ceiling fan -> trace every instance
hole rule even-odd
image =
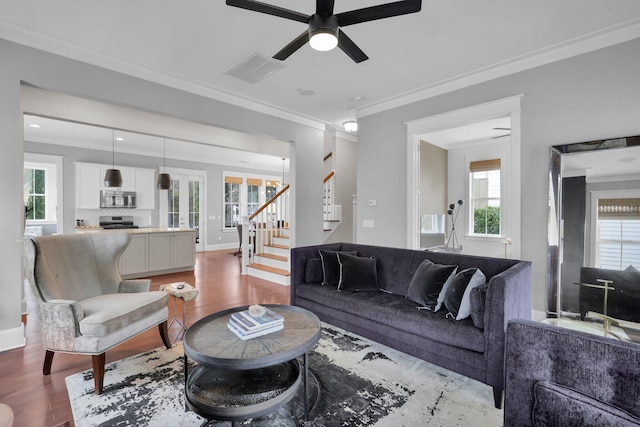
[[[227,5],[272,15],[308,24],[308,29],[272,57],[275,59],[284,60],[308,42],[316,50],[330,50],[337,46],[341,49],[357,64],[369,58],[340,28],[345,26],[417,12],[421,10],[421,0],[403,0],[334,14],[334,0],[316,0],[316,12],[311,15],[307,15],[287,9],[253,0],[226,0]]]

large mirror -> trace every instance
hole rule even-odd
[[[618,138],[555,146],[550,148],[549,186],[548,279],[549,317],[567,320],[589,328],[594,327],[609,331],[614,338],[640,340],[640,136]]]

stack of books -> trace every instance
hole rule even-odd
[[[278,331],[284,329],[284,317],[265,307],[265,314],[259,317],[254,317],[250,315],[248,310],[232,313],[227,324],[228,328],[237,336],[242,340],[246,340],[254,338]]]

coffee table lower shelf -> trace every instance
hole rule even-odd
[[[287,362],[263,368],[247,370],[235,370],[198,365],[188,375],[185,385],[186,402],[189,409],[209,420],[238,421],[261,416],[275,410],[292,399],[295,395],[301,382],[302,374],[298,361],[294,359]]]

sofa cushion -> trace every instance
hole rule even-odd
[[[340,267],[337,256],[338,253],[344,253],[350,255],[357,255],[357,251],[339,251],[319,250],[319,254],[320,254],[323,272],[323,278],[322,285],[330,287],[337,288],[340,277]]]
[[[567,387],[548,381],[537,381],[533,386],[534,402],[531,417],[533,425],[537,427],[571,427],[594,426],[640,426],[640,419],[617,407],[593,398]]]
[[[376,258],[362,257],[342,253],[338,253],[337,256],[340,266],[340,277],[338,287],[338,291],[363,291],[378,290],[378,286],[376,264]]]
[[[481,353],[485,351],[485,338],[482,331],[472,326],[472,321],[468,319],[457,322],[447,319],[445,311],[435,312],[417,309],[415,303],[402,296],[380,291],[352,292],[339,292],[330,288],[308,284],[298,284],[295,288],[296,297],[312,301],[318,304],[358,316],[367,329],[375,328],[376,322],[385,324],[396,329],[436,341]]]
[[[152,314],[167,307],[168,295],[162,291],[154,291],[150,292],[106,294],[86,299],[79,302],[84,312],[84,317],[79,323],[81,334],[87,336],[104,337]]]
[[[478,268],[468,268],[457,273],[448,288],[445,296],[444,303],[448,311],[455,320],[461,320],[469,317],[471,313],[470,296],[471,290],[486,283],[485,275]]]
[[[421,305],[429,310],[435,311],[439,295],[446,283],[454,277],[457,266],[453,265],[449,265],[435,264],[426,258],[417,268],[409,285],[406,297],[410,300]]]

